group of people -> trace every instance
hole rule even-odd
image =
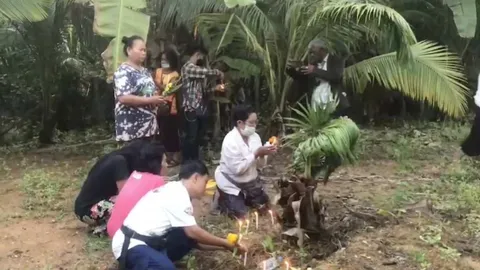
[[[162,53],[159,67],[153,74],[142,66],[146,56],[145,42],[138,35],[123,39],[124,52],[128,60],[120,66],[114,75],[116,105],[115,110],[115,122],[116,138],[123,147],[100,158],[91,169],[75,202],[74,211],[79,220],[87,224],[96,235],[107,233],[112,239],[112,250],[122,269],[175,269],[174,263],[194,248],[206,250],[232,250],[247,251],[244,246],[210,234],[196,223],[192,201],[203,196],[210,178],[207,166],[199,158],[199,148],[205,135],[209,97],[223,79],[223,72],[208,68],[206,51],[200,48],[192,50],[190,58],[180,69],[178,53],[171,48]],[[259,177],[258,169],[266,164],[264,157],[275,154],[278,146],[263,143],[256,131],[258,117],[253,108],[247,105],[236,105],[232,111],[233,127],[223,140],[219,165],[215,171],[216,190],[213,202],[220,212],[233,218],[242,219],[248,214],[250,207],[262,214],[269,210],[269,198]],[[287,73],[311,91],[313,105],[321,106],[339,96],[342,110],[346,107],[346,96],[340,87],[344,61],[329,54],[323,41],[315,40],[309,46],[309,63],[305,66],[290,64]],[[165,182],[168,168],[181,163],[177,181]],[[185,138],[181,148],[179,138],[179,115],[183,115]],[[181,85],[180,94],[164,95],[164,91],[172,90],[172,85]]]
[[[215,89],[220,89],[218,82],[222,82],[224,74],[220,70],[209,68],[206,60],[207,52],[201,47],[192,48],[190,59],[181,68],[178,52],[172,47],[167,48],[161,55],[160,66],[152,73],[143,66],[147,54],[145,41],[139,36],[123,37],[124,51],[128,61],[120,65],[114,74],[115,94],[115,120],[116,140],[120,142],[130,142],[134,140],[160,140],[165,147],[168,166],[176,166],[182,161],[199,159],[199,146],[203,145],[203,140],[206,134],[208,103]],[[180,123],[184,123],[183,131],[186,135],[181,149],[179,134],[181,128]],[[166,94],[164,94],[173,88],[182,90]]]
[[[210,178],[207,166],[201,160],[191,160],[181,165],[177,181],[166,182],[163,176],[167,174],[168,166],[164,154],[166,150],[159,142],[146,140],[135,140],[99,159],[91,169],[75,202],[75,213],[80,220],[89,225],[96,234],[108,233],[112,240],[112,250],[122,269],[176,269],[174,262],[178,261],[193,249],[208,250],[238,250],[245,253],[246,248],[238,243],[232,243],[223,238],[212,235],[196,223],[192,200],[201,198],[205,194],[207,183]],[[216,194],[219,211],[233,218],[242,219],[248,214],[249,208],[254,208],[262,214],[269,210],[269,199],[258,176],[257,169],[264,164],[264,157],[275,153],[277,149],[275,145],[262,145],[260,137],[256,132],[257,115],[249,105],[238,105],[233,110],[234,127],[225,137],[222,146],[220,163],[215,172],[217,187]]]

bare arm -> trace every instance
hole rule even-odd
[[[221,76],[222,73],[219,70],[215,69],[210,69],[203,67],[197,66],[192,64],[188,64],[190,65],[185,66],[183,71],[186,77],[195,78],[204,78],[208,76]]]
[[[147,97],[132,95],[121,95],[123,96],[118,96],[118,101],[123,104],[129,106],[136,106],[134,107],[142,106],[158,104],[154,99]],[[161,99],[161,97],[157,96],[155,98]]]
[[[185,232],[188,237],[192,239],[197,241],[199,243],[199,247],[215,247],[218,249],[223,249],[232,250],[236,247],[235,246],[231,244],[226,240],[215,236],[206,231],[197,225],[193,225],[195,226],[184,227]]]
[[[198,244],[198,247],[196,247],[200,250],[207,251],[213,251],[224,250],[224,248],[222,247],[207,245],[202,244]]]

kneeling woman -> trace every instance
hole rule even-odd
[[[263,146],[260,137],[255,131],[257,123],[257,116],[252,107],[244,105],[238,105],[233,110],[233,121],[235,126],[225,137],[222,146],[220,164],[216,170],[215,177],[219,193],[218,205],[222,213],[238,218],[243,218],[248,212],[248,207],[256,208],[260,210],[268,208],[269,199],[258,177],[257,166],[257,161],[267,155],[273,154],[276,150],[276,146]]]
[[[92,228],[94,234],[100,235],[106,233],[106,224],[111,214],[115,201],[116,197],[133,171],[146,172],[159,175],[161,171],[164,152],[163,146],[158,144],[146,141],[139,140],[131,143],[100,158],[91,169],[84,183],[80,192],[75,201],[74,211],[77,217]]]

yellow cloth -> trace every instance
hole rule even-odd
[[[177,79],[178,81],[179,76],[178,72],[174,71],[170,73],[164,73],[162,68],[157,68],[155,74],[155,79],[154,79],[157,86],[162,86],[164,90],[165,88],[169,83],[175,82]],[[177,95],[173,94],[166,97],[167,101],[171,103],[171,109],[170,114],[175,115],[177,114],[176,96]],[[163,91],[163,90],[158,90],[158,94],[161,95]]]

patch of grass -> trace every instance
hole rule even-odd
[[[65,210],[65,189],[72,185],[71,178],[63,173],[48,171],[44,169],[33,169],[27,171],[22,178],[21,187],[24,194],[24,207],[27,211],[31,211],[37,214],[45,214],[50,211],[56,211],[58,214]]]
[[[110,251],[111,247],[111,242],[108,237],[100,237],[92,235],[88,235],[87,237],[86,244],[86,248],[85,248],[88,255],[89,255],[100,252]]]
[[[427,256],[425,252],[421,252],[417,251],[412,254],[414,261],[419,265],[422,270],[424,270],[428,269],[431,265],[431,264],[428,260]]]

